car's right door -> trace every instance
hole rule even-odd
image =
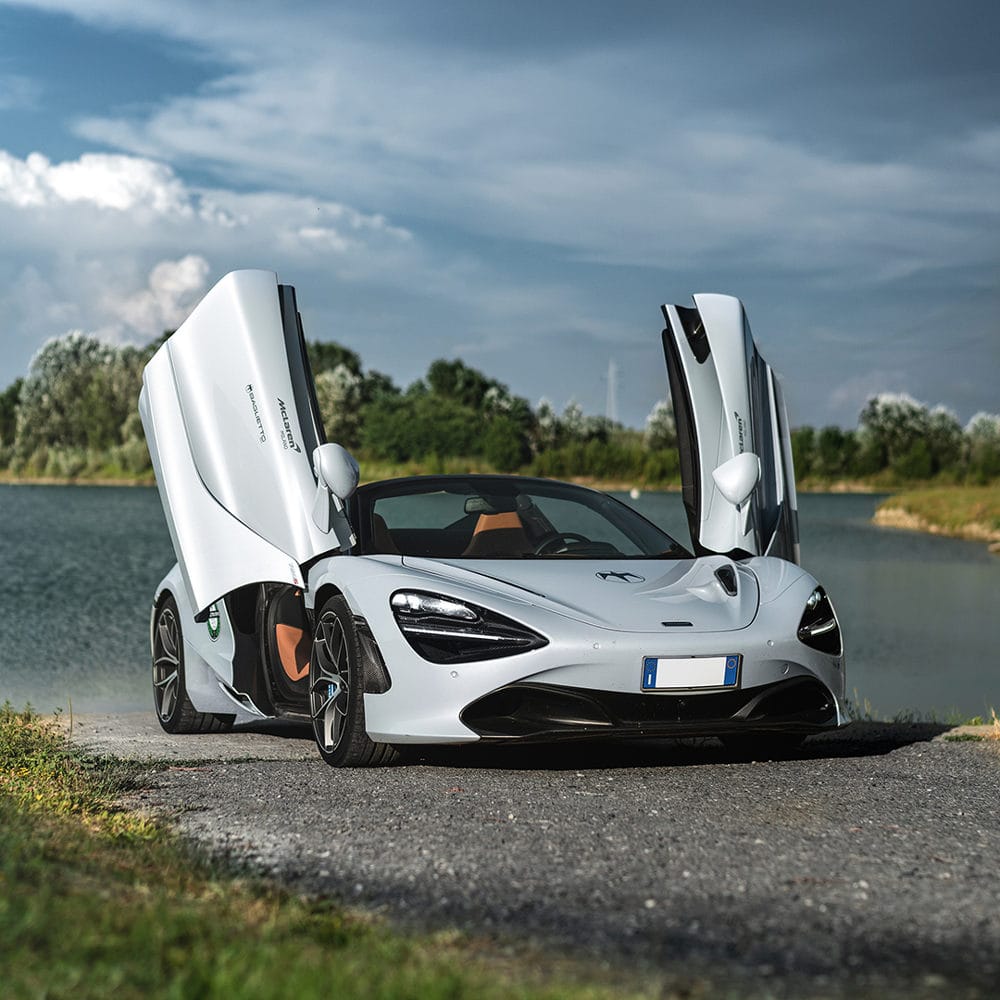
[[[756,348],[742,303],[736,297],[714,294],[694,295],[694,308],[668,304],[662,307],[667,326],[662,335],[678,437],[684,501],[695,551],[700,554],[771,555],[799,562],[797,504],[788,422],[779,380]],[[746,502],[738,505],[724,494],[725,471],[749,460],[731,461],[747,453],[758,456],[761,475]]]

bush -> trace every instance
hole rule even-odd
[[[476,412],[457,402],[428,393],[422,393],[393,398],[383,398],[364,407],[362,416],[361,443],[364,449],[376,457],[402,462],[435,454],[441,456],[482,454],[482,444],[479,429],[481,421]]]
[[[487,462],[499,472],[507,473],[514,472],[528,462],[531,456],[530,446],[518,423],[506,415],[497,415],[488,422],[482,441],[482,453]]]

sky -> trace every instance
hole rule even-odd
[[[713,290],[741,297],[762,353],[784,379],[792,424],[854,426],[866,398],[880,391],[907,392],[925,404],[946,404],[964,423],[978,411],[1000,411],[1000,4],[984,0],[841,0],[837,3],[514,0],[276,3],[257,0],[0,0],[0,389],[24,373],[43,342],[77,328],[116,343],[143,343],[180,322],[211,284],[236,267],[267,267],[295,286],[308,339],[340,341],[405,387],[435,359],[460,357],[529,399],[605,413],[612,361],[617,419],[637,428],[666,390],[659,305]]]

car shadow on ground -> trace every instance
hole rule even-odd
[[[619,739],[579,740],[545,744],[474,745],[458,747],[404,747],[402,765],[416,765],[517,770],[598,770],[602,769],[709,765],[786,760],[809,760],[879,756],[913,744],[929,742],[952,727],[938,723],[882,723],[856,722],[832,732],[809,737],[800,747],[776,753],[747,750],[735,751],[710,736],[673,739],[623,740]]]
[[[853,722],[837,730],[809,737],[801,747],[781,752],[744,750],[737,752],[711,737],[689,737],[673,739],[581,739],[550,743],[534,743],[445,746],[400,746],[401,758],[395,766],[432,766],[518,770],[593,770],[623,768],[708,765],[786,760],[809,760],[879,756],[913,744],[928,742],[948,731],[949,725],[933,722]],[[271,736],[292,740],[313,741],[312,730],[308,725],[285,720],[269,720],[236,727],[236,732]]]

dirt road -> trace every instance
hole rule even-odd
[[[942,727],[858,725],[809,742],[796,760],[735,763],[716,745],[638,744],[443,752],[388,769],[335,771],[321,763],[305,733],[289,730],[207,737],[165,737],[147,716],[75,719],[73,736],[96,752],[147,760],[203,763],[151,771],[136,803],[168,816],[212,853],[266,873],[301,891],[329,895],[423,927],[454,927],[651,971],[675,986],[762,996],[994,996],[1000,975],[1000,742],[943,742]]]

